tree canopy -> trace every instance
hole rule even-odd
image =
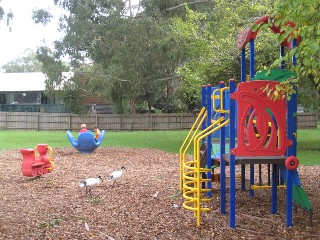
[[[290,67],[291,69],[296,72],[298,76],[303,77],[308,76],[314,79],[315,83],[319,83],[320,75],[319,68],[320,70],[320,24],[319,1],[317,0],[302,1],[296,0],[289,1],[285,0],[279,0],[278,4],[275,7],[273,13],[275,19],[275,23],[283,26],[283,29],[287,28],[287,35],[289,35],[289,39],[301,37],[301,40],[297,47],[288,52],[284,59],[290,59],[295,54],[298,60],[296,65]],[[295,22],[295,26],[285,25],[289,21]],[[277,39],[281,40],[284,36],[279,35]],[[292,33],[292,35],[288,34]]]
[[[5,70],[5,72],[10,73],[31,72],[41,72],[42,70],[42,64],[37,58],[36,53],[35,53],[30,49],[26,49],[24,53],[24,55],[9,62],[3,65],[1,68]]]
[[[75,79],[69,90],[78,89],[77,94],[94,94],[106,100],[111,99],[116,104],[118,112],[136,112],[137,107],[145,106],[150,110],[153,105],[164,111],[190,111],[200,103],[200,86],[209,83],[215,85],[222,80],[226,81],[230,78],[240,79],[240,53],[235,44],[236,38],[244,28],[250,27],[255,20],[269,14],[276,25],[281,27],[289,34],[275,35],[266,30],[262,32],[256,44],[256,57],[257,69],[278,67],[282,61],[288,61],[295,54],[298,59],[297,64],[287,67],[297,73],[301,81],[311,83],[310,87],[318,97],[319,93],[315,89],[319,81],[319,21],[319,5],[317,0],[311,0],[306,2],[281,0],[276,1],[266,0],[254,1],[250,0],[238,1],[210,0],[197,1],[163,0],[141,0],[138,7],[130,9],[131,1],[89,0],[55,0],[56,4],[67,10],[67,14],[61,19],[61,28],[66,34],[62,41],[56,42],[54,51],[39,52],[45,68],[49,76],[57,77],[53,69],[61,69],[60,56],[70,55],[72,68],[75,73]],[[279,58],[277,45],[286,37],[292,38],[300,36],[302,40],[297,48],[286,51],[285,58]],[[33,17],[35,21],[45,24],[50,20],[50,13],[43,11],[36,11]],[[54,86],[58,78],[52,78],[50,86]],[[285,24],[289,21],[295,22],[294,27]],[[316,101],[312,106],[318,106]]]

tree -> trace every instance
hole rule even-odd
[[[233,2],[235,1],[224,1],[216,0],[212,5],[212,11],[201,13],[193,11],[187,7],[185,17],[176,17],[173,22],[174,35],[178,40],[181,46],[185,48],[186,59],[178,69],[179,76],[183,79],[183,86],[181,89],[181,95],[184,96],[185,101],[189,103],[189,112],[194,107],[199,104],[201,98],[200,93],[200,89],[201,85],[209,83],[214,86],[218,85],[219,81],[227,81],[231,78],[240,79],[240,53],[236,46],[236,41],[235,36],[237,36],[245,26],[249,25],[256,16],[262,16],[268,13],[272,1],[262,1],[253,5],[250,1]],[[257,59],[257,63],[260,64],[267,59],[271,63],[270,56],[275,56],[276,48],[272,49],[269,37],[260,38],[260,42],[255,50],[261,54]]]
[[[113,76],[109,81],[111,88],[112,97],[114,101],[123,101],[117,97],[121,96],[129,101],[130,105],[130,112],[135,113],[135,108],[137,104],[146,101],[149,109],[163,93],[163,91],[166,85],[166,81],[161,80],[174,74],[174,69],[170,65],[170,53],[164,40],[168,34],[168,30],[158,23],[153,22],[149,19],[143,18],[137,19],[129,18],[127,19],[118,19],[114,21],[118,28],[112,28],[112,31],[104,31],[105,36],[102,39],[107,39],[96,44],[95,51],[91,55],[93,61],[103,67],[104,73]],[[104,45],[105,52],[95,52],[102,47],[97,47],[101,44]],[[122,93],[119,95],[115,93],[120,92]]]
[[[38,10],[33,10],[32,18],[36,24],[41,23],[44,25],[45,25],[50,22],[53,16],[51,14],[48,10],[42,9],[36,9]]]
[[[5,13],[2,7],[0,5],[0,20],[2,20],[4,16]]]
[[[40,48],[38,52],[38,57],[43,64],[45,73],[48,75],[47,90],[47,94],[64,100],[66,104],[73,112],[80,113],[84,113],[86,110],[83,103],[84,97],[90,93],[89,91],[93,88],[90,80],[95,80],[99,83],[99,79],[104,76],[104,72],[89,72],[92,70],[101,70],[98,64],[92,67],[90,56],[95,51],[99,52],[99,49],[94,50],[95,43],[99,38],[96,32],[100,30],[93,27],[99,25],[104,17],[107,16],[120,14],[123,8],[122,1],[98,1],[94,3],[93,1],[82,1],[78,0],[74,1],[63,0],[54,2],[69,12],[61,18],[61,30],[66,32],[66,35],[62,41],[56,41],[54,50],[53,51],[45,47]],[[65,66],[60,59],[64,55],[68,55],[71,59],[71,65],[75,76],[67,81],[63,81],[61,72],[65,70]],[[51,14],[39,10],[34,13],[33,18],[35,22],[46,24],[50,19]],[[57,86],[63,87],[63,91],[56,91]],[[97,87],[100,91],[102,89]],[[101,28],[100,32],[103,32]],[[94,95],[96,92],[92,92]]]
[[[319,91],[317,88],[318,84],[314,82],[316,81],[311,77],[302,76],[300,79],[298,86],[298,103],[302,105],[306,111],[313,112],[320,112],[320,96]]]
[[[190,9],[194,11],[203,12],[207,12],[208,10],[212,5],[213,0],[196,0],[192,1],[172,0],[141,0],[141,4],[144,10],[144,14],[154,19],[166,19],[179,16],[182,17],[186,14],[186,10],[185,7],[188,7]]]
[[[294,53],[298,60],[296,65],[289,66],[291,70],[295,71],[298,77],[302,78],[308,76],[312,77],[315,83],[319,84],[320,74],[319,70],[320,68],[320,30],[319,32],[320,25],[319,2],[318,0],[301,1],[295,0],[290,1],[286,0],[279,0],[274,10],[274,24],[282,27],[286,34],[278,35],[278,40],[280,41],[287,37],[290,39],[301,37],[301,40],[297,48],[288,51],[284,59],[278,59],[273,65],[279,64],[280,61],[285,60],[290,61]],[[289,21],[295,23],[295,26],[287,25],[285,24]]]
[[[226,81],[230,78],[240,79],[240,53],[235,44],[236,36],[240,34],[243,28],[248,27],[257,19],[265,15],[270,15],[274,8],[272,0],[261,0],[257,1],[247,0],[242,1],[204,0],[189,1],[185,4],[179,0],[170,1],[166,0],[140,0],[141,11],[136,14],[126,7],[128,1],[92,0],[58,0],[55,2],[69,12],[61,21],[61,25],[66,34],[63,40],[55,43],[55,51],[50,54],[55,61],[61,56],[65,54],[69,55],[75,76],[74,81],[71,86],[82,89],[85,82],[85,89],[88,93],[95,94],[105,99],[112,99],[117,106],[118,112],[124,112],[128,110],[133,113],[138,105],[146,105],[150,111],[151,106],[158,106],[167,111],[172,108],[169,101],[186,103],[188,112],[200,103],[200,91],[201,85],[209,83],[216,86],[220,80]],[[256,42],[256,65],[259,69],[270,65],[278,55],[278,44],[269,31],[262,31]],[[34,20],[45,23],[50,19],[50,14],[38,11],[34,16]],[[281,14],[281,0],[275,9]],[[47,70],[49,76],[49,70],[55,72],[50,66]],[[287,58],[293,54],[288,52]],[[310,67],[306,74],[311,73]],[[78,75],[80,81],[75,81]]]
[[[93,94],[102,96],[106,99],[111,97],[118,107],[119,112],[124,112],[127,107],[123,105],[128,103],[130,108],[130,112],[135,113],[136,105],[146,102],[149,109],[158,99],[163,98],[165,86],[170,86],[171,81],[175,75],[176,61],[175,63],[176,56],[171,53],[170,44],[166,40],[170,38],[170,31],[164,23],[153,20],[147,17],[130,17],[126,14],[127,10],[123,1],[75,1],[62,0],[57,2],[66,9],[69,13],[61,24],[66,32],[66,35],[61,42],[56,42],[56,55],[67,54],[72,58],[72,66],[75,72],[83,73],[91,79],[86,89]],[[41,21],[41,17],[37,19]]]
[[[12,12],[10,11],[6,13],[4,9],[0,6],[0,20],[1,20],[5,19],[3,18],[6,17],[6,23],[9,28],[9,31],[11,31],[11,28],[10,23],[14,16]]]
[[[320,48],[319,15],[319,2],[315,0],[307,1],[292,1],[280,0],[276,3],[268,23],[261,26],[261,29],[265,29],[271,26],[280,27],[281,34],[275,34],[275,39],[279,42],[283,42],[286,38],[288,42],[297,39],[298,46],[293,48],[286,48],[285,55],[284,57],[276,57],[272,64],[263,67],[269,69],[279,67],[283,62],[286,68],[296,73],[296,78],[290,79],[281,85],[283,90],[286,91],[289,97],[293,91],[291,82],[298,83],[298,91],[299,95],[298,100],[307,110],[314,111],[319,111],[320,85],[319,87],[320,71]],[[296,59],[296,63],[292,64],[293,55]]]
[[[42,68],[42,64],[41,63],[37,58],[35,53],[30,49],[26,49],[24,52],[24,56],[15,59],[3,65],[2,68],[3,69],[8,73],[31,72],[41,72]]]
[[[43,67],[42,71],[47,75],[45,94],[50,97],[63,100],[67,109],[68,109],[72,112],[81,114],[88,112],[84,105],[85,91],[83,87],[86,85],[86,80],[80,75],[75,75],[72,77],[64,77],[63,72],[69,71],[69,67],[60,59],[60,55],[53,51],[47,47],[40,47],[37,51],[37,57],[39,61],[43,63]]]

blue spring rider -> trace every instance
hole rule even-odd
[[[98,147],[99,147],[103,140],[106,132],[105,130],[102,130],[99,138],[98,141],[96,141],[92,132],[85,132],[78,135],[78,139],[77,140],[75,139],[70,131],[67,131],[67,136],[69,140],[73,147],[77,149],[79,152],[84,153],[91,153]]]

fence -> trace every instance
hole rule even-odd
[[[192,114],[137,114],[133,115],[117,114],[101,114],[81,116],[76,114],[56,113],[41,113],[19,112],[0,112],[0,129],[32,130],[41,130],[64,131],[68,130],[75,131],[79,130],[81,124],[86,123],[91,130],[95,124],[98,124],[100,129],[104,129],[116,131],[147,130],[186,130],[191,128],[197,116]],[[299,113],[297,117],[298,128],[317,128],[317,115],[314,113]]]
[[[318,117],[316,113],[311,113],[305,112],[307,113],[298,113],[297,118],[297,124],[299,129],[310,129],[317,128],[317,123]]]
[[[132,115],[120,114],[97,114],[82,116],[74,114],[56,113],[40,113],[18,112],[0,112],[0,129],[34,130],[53,130],[51,131],[79,130],[82,123],[86,123],[88,128],[92,129],[96,123],[100,129],[104,129],[117,131],[146,130],[181,130],[190,129],[197,116],[190,114],[136,114]]]

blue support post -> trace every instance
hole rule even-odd
[[[241,165],[241,190],[244,191],[245,191],[245,184],[246,186],[245,181],[245,165],[243,165],[245,164]]]
[[[235,140],[236,124],[235,117],[236,111],[235,100],[230,97],[230,144],[230,190],[229,201],[230,209],[229,213],[230,223],[229,221],[230,228],[235,228],[236,226],[236,182],[235,163],[235,156],[231,153],[231,149],[235,148]],[[235,92],[235,80],[230,78],[229,83],[230,91],[230,95]]]
[[[285,50],[284,46],[280,45],[280,57],[284,57],[285,55]],[[282,60],[280,68],[283,69],[285,69],[285,62],[283,61]]]
[[[287,103],[287,114],[288,138],[293,141],[293,145],[288,148],[288,156],[296,156],[297,154],[297,86],[293,84],[293,87],[296,93],[291,94],[291,99]],[[295,38],[292,42],[292,47],[296,47],[297,43],[297,41]],[[296,59],[295,54],[292,58],[292,64],[295,65],[296,63]]]
[[[292,202],[293,182],[292,178],[293,172],[292,170],[287,170],[286,168],[286,177],[287,175],[286,182],[286,226],[289,227],[293,225],[292,222]]]
[[[289,100],[287,103],[287,129],[287,134],[289,139],[292,140],[293,144],[289,147],[288,146],[287,155],[290,156],[296,156],[297,154],[297,94],[295,93],[294,92],[291,96],[290,102]],[[294,88],[297,92],[297,88],[294,84]]]
[[[251,186],[254,185],[254,164],[250,164],[250,188],[249,192],[250,196],[252,196],[253,198],[254,194],[254,190],[251,189]]]
[[[226,174],[225,165],[226,167],[225,161],[223,157],[223,154],[225,154],[225,127],[222,127],[220,130],[220,210],[221,214],[226,214]],[[221,88],[225,87],[225,84],[222,80],[219,84],[219,88]],[[220,117],[225,117],[225,113],[221,113]]]
[[[284,57],[284,46],[280,45],[280,57]],[[280,67],[281,69],[285,69],[285,62],[283,61],[281,61]]]
[[[207,87],[207,114],[208,112],[207,119],[207,126],[210,126],[211,124],[213,111],[212,106],[212,88],[210,84],[208,84]],[[212,165],[211,153],[212,147],[212,134],[209,134],[207,138],[207,168],[211,169]],[[210,170],[207,174],[207,179],[211,179],[211,176],[212,174]],[[210,180],[207,184],[207,188],[210,189],[211,189],[211,182]],[[212,191],[210,191],[206,194],[210,197],[212,196]]]
[[[255,74],[255,58],[254,60],[255,52],[254,43],[254,39],[251,39],[250,42],[250,78],[253,78]]]
[[[201,89],[201,106],[206,108],[207,110],[207,89],[205,85],[203,85]],[[204,120],[201,127],[201,128],[203,131],[206,127],[206,123]]]
[[[291,99],[287,103],[287,136],[293,143],[287,150],[287,156],[296,156],[297,150],[297,142],[296,138],[297,128],[297,94],[295,93],[291,95]],[[286,171],[286,223],[287,227],[293,226],[292,225],[292,206],[293,176],[293,171],[287,170]],[[296,47],[297,43],[297,41],[295,38],[292,42],[292,48]],[[292,64],[295,65],[296,63],[296,58],[295,54],[292,58]],[[295,85],[294,84],[294,88],[297,92],[297,89]]]
[[[293,39],[292,44],[292,48],[295,48],[297,45],[297,39]],[[293,55],[292,60],[292,64],[295,65],[296,65],[296,55]]]
[[[241,82],[245,82],[246,80],[246,60],[245,53],[245,49],[244,47],[241,51]]]
[[[272,190],[271,188],[272,195],[271,212],[272,214],[276,214],[277,212],[277,195],[278,171],[278,165],[276,164],[272,164]]]

